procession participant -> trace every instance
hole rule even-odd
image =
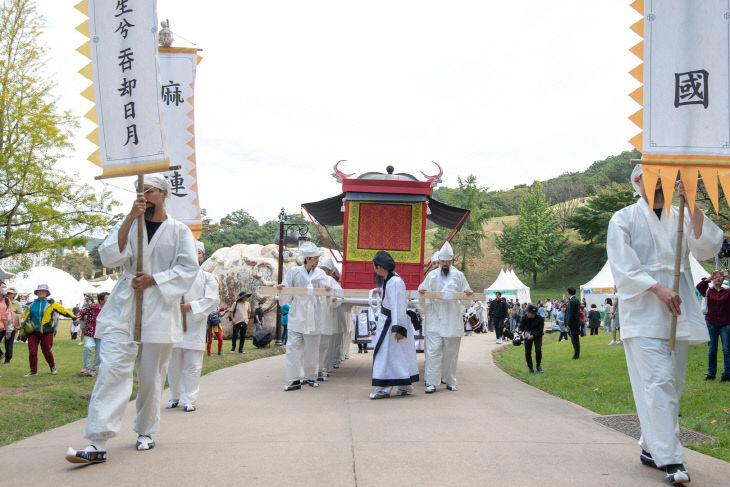
[[[426,393],[434,393],[438,384],[445,383],[448,390],[456,392],[456,370],[461,338],[464,333],[464,326],[461,313],[462,305],[460,301],[452,300],[430,300],[425,310],[425,361]],[[429,291],[453,293],[454,292],[463,292],[468,295],[473,294],[463,273],[451,265],[454,255],[451,245],[447,241],[439,251],[439,266],[427,275],[417,291],[422,294]]]
[[[250,315],[250,304],[247,299],[252,295],[245,291],[241,291],[238,296],[237,300],[233,307],[229,312],[229,321],[233,322],[232,333],[232,345],[231,352],[235,352],[236,347],[237,335],[239,338],[239,344],[238,353],[246,354],[247,353],[243,350],[245,341],[247,326],[247,321]]]
[[[317,387],[320,336],[321,328],[321,299],[308,295],[306,296],[282,296],[279,301],[283,304],[290,304],[288,324],[288,338],[286,348],[286,372],[287,384],[283,389],[287,391],[301,389],[302,381],[311,387]],[[327,283],[326,274],[318,268],[319,258],[319,250],[312,242],[306,242],[300,246],[300,254],[304,259],[304,264],[290,269],[284,277],[283,282],[276,287],[280,290],[286,287],[297,287],[310,289],[319,288],[332,289]]]
[[[692,279],[689,253],[701,261],[716,255],[722,246],[723,232],[695,205],[694,214],[683,214],[684,232],[681,257],[682,266],[679,293],[670,289],[673,281],[676,239],[679,213],[675,206],[667,213],[661,185],[674,182],[657,180],[653,209],[649,207],[641,166],[637,164],[632,173],[632,183],[641,197],[636,203],[616,212],[610,220],[607,237],[607,251],[620,302],[621,337],[624,343],[627,364],[642,433],[639,443],[642,449],[640,459],[642,463],[664,469],[668,480],[673,483],[689,483],[690,477],[683,465],[685,457],[679,437],[678,411],[680,399],[684,388],[689,344],[708,342],[708,331],[701,314]],[[673,353],[669,349],[671,316],[677,316],[676,343]],[[679,196],[686,194],[681,180],[678,186]]]
[[[190,289],[186,292],[180,305],[181,313],[184,313],[187,331],[185,331],[181,342],[174,344],[167,374],[171,398],[168,402],[166,408],[175,408],[182,401],[184,412],[195,412],[204,352],[206,345],[206,331],[209,313],[217,309],[219,298],[217,280],[209,273],[200,269]],[[203,263],[205,248],[202,242],[196,241],[199,265]]]
[[[133,428],[138,434],[136,450],[148,450],[155,446],[150,435],[158,431],[161,393],[173,344],[182,340],[182,328],[179,302],[182,296],[191,286],[198,272],[194,237],[188,227],[166,214],[164,203],[170,192],[170,183],[162,175],[145,175],[144,179],[143,196],[138,197],[127,217],[116,225],[97,250],[105,267],[123,267],[124,272],[115,285],[107,302],[97,318],[96,338],[102,337],[101,356],[102,364],[90,399],[85,434],[92,443],[83,450],[68,449],[66,459],[73,463],[98,463],[107,460],[106,441],[118,434],[122,417],[132,391],[135,362],[137,366],[138,390],[136,400],[137,413]],[[143,291],[141,338],[139,343],[134,341],[133,332],[135,324],[135,293],[138,289]],[[141,230],[144,236],[142,246],[144,272],[137,272],[137,233]],[[139,230],[136,218],[144,214],[145,225]]]
[[[413,392],[412,383],[419,381],[419,377],[414,338],[414,331],[411,321],[406,312],[408,302],[405,284],[400,276],[394,272],[395,262],[389,253],[381,250],[377,252],[373,260],[374,269],[377,276],[376,280],[382,299],[376,330],[372,372],[372,385],[376,387],[375,391],[369,395],[370,399],[380,399],[390,397],[393,386],[398,386],[396,396],[404,396]]]
[[[327,381],[328,376],[335,359],[335,354],[337,347],[337,342],[342,342],[342,336],[338,326],[339,318],[339,303],[337,299],[329,297],[323,300],[320,324],[320,337],[318,371],[318,381]],[[326,283],[333,289],[341,289],[336,280],[332,277],[335,266],[332,259],[327,259],[318,266],[326,275]]]
[[[48,299],[51,294],[47,284],[39,284],[34,293],[38,297],[26,309],[22,322],[21,329],[24,329],[28,320],[32,326],[32,332],[24,331],[28,343],[30,371],[25,377],[36,376],[38,361],[37,351],[40,344],[43,355],[49,366],[52,375],[58,374],[52,349],[56,326],[52,318],[54,313],[74,319],[75,315],[56,302]]]
[[[333,363],[333,368],[339,368],[340,363],[349,358],[350,344],[354,329],[354,321],[351,312],[346,312],[343,306],[339,306],[337,313],[337,327],[340,333],[341,338],[337,343],[337,349],[335,355],[335,363]],[[332,276],[341,288],[341,276],[339,271],[336,267],[333,271]]]

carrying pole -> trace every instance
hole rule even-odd
[[[675,255],[674,272],[673,289],[675,293],[679,293],[680,273],[683,250],[685,196],[681,195],[679,197],[679,207],[676,244],[675,249],[676,253]],[[678,317],[673,315],[671,322],[670,337],[669,350],[674,352],[676,339],[677,319]]]
[[[144,214],[141,214],[137,219],[137,253],[136,272],[138,273],[143,271],[143,254],[144,248],[143,243],[144,231],[143,233],[144,223]],[[136,342],[141,342],[141,327],[143,296],[143,290],[136,290],[135,296],[136,308],[135,317],[134,340]],[[139,173],[137,183],[137,196],[144,196],[144,176]]]

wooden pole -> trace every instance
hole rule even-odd
[[[182,326],[184,334],[186,331],[187,333],[187,327],[186,312],[185,312],[181,310],[182,318]],[[184,295],[181,299],[181,303],[182,305],[185,301],[185,299]]]
[[[677,294],[679,291],[681,262],[683,253],[684,214],[685,202],[685,197],[681,195],[679,197],[679,207],[676,244],[675,249],[676,253],[675,255],[674,272],[673,289]],[[674,351],[675,347],[677,323],[677,316],[672,316],[670,334],[669,350]]]
[[[143,230],[144,226],[144,213],[137,218],[137,254],[136,271],[138,273],[143,271],[143,255],[144,247],[143,240],[144,234]],[[142,316],[143,294],[143,290],[137,290],[135,294],[136,308],[135,318],[134,341],[139,343],[141,340],[141,326]],[[138,196],[144,196],[144,176],[140,174],[137,181],[137,192]]]

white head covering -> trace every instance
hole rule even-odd
[[[319,250],[312,242],[304,242],[301,246],[299,250],[300,255],[304,257],[317,257],[320,255]]]
[[[171,186],[168,180],[161,174],[145,174],[144,177],[144,184],[157,188],[161,190],[167,190],[169,199],[171,192]]]
[[[438,254],[439,260],[448,261],[449,261],[453,260],[454,254],[453,250],[449,242],[445,242]]]
[[[641,176],[643,171],[641,164],[636,164],[633,169],[631,174],[630,181],[635,191],[634,196],[640,196],[640,188],[639,183],[635,182],[635,178]]]
[[[439,253],[438,251],[434,253],[430,261],[433,264],[438,263],[439,259]]]
[[[321,268],[325,268],[331,270],[329,271],[334,271],[336,268],[334,263],[332,259],[328,257],[325,261],[320,263],[319,266]]]
[[[202,251],[204,255],[205,253],[205,248],[204,243],[198,240],[196,240],[196,246],[197,250]]]

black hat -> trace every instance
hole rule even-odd
[[[393,271],[396,265],[391,255],[387,251],[379,250],[373,259],[373,263],[389,271]]]
[[[538,310],[537,306],[533,304],[528,304],[526,308],[526,311],[530,313],[536,314]]]
[[[251,295],[252,294],[244,291],[243,291],[239,293],[237,300],[239,300],[245,297],[250,297]]]

